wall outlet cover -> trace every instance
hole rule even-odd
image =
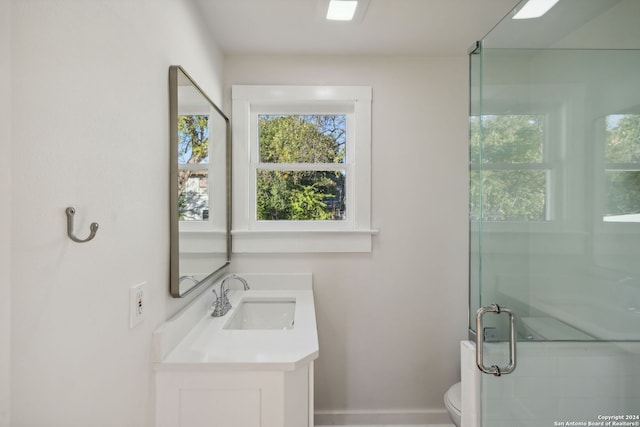
[[[133,328],[140,324],[144,319],[146,314],[148,301],[149,298],[147,282],[143,282],[130,287],[130,328]]]

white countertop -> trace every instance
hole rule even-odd
[[[155,349],[154,370],[196,369],[221,370],[293,370],[317,358],[319,349],[318,344],[313,293],[311,286],[311,275],[291,275],[275,280],[274,275],[269,275],[268,280],[262,280],[260,275],[240,275],[248,280],[251,289],[247,291],[239,290],[231,290],[228,295],[233,308],[222,317],[212,317],[210,307],[202,313],[202,302],[194,301],[195,307],[168,321],[154,333]],[[293,298],[296,302],[294,328],[285,330],[223,329],[241,302],[242,298]],[[186,329],[184,317],[190,317],[197,320],[186,332],[181,339],[175,338],[179,328]],[[208,306],[214,299],[213,294],[209,291],[198,299],[210,300]],[[194,310],[200,310],[198,321],[194,315]],[[175,346],[162,341],[177,342]],[[278,284],[282,284],[282,289],[278,289]]]

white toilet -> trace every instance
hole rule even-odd
[[[447,409],[449,413],[450,418],[456,427],[460,427],[461,423],[461,384],[460,382],[451,386],[445,394],[444,398],[444,402]]]

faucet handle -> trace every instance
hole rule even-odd
[[[217,293],[215,290],[216,289],[212,289],[215,299],[212,302],[211,306],[214,310],[214,311],[219,307],[220,303]]]
[[[211,316],[215,317],[219,317],[224,316],[228,312],[231,307],[231,305],[225,295],[226,295],[224,291],[221,292],[220,297],[214,288],[212,291],[215,296],[215,299],[210,307],[213,309]]]
[[[226,303],[228,300],[227,296],[229,291],[228,285],[227,284],[225,289],[225,286],[226,282],[224,279],[221,283],[220,288],[220,300],[221,300]]]

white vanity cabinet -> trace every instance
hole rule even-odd
[[[313,426],[313,361],[292,371],[205,371],[164,371],[156,373],[156,427],[290,427]]]
[[[156,427],[313,427],[313,362],[319,356],[314,305],[310,274],[274,275],[248,275],[243,275],[252,287],[247,291],[231,291],[229,295],[233,308],[224,317],[216,318],[210,317],[212,293],[206,292],[181,313],[161,326],[154,334],[154,352]],[[288,329],[248,329],[228,328],[235,311],[245,302],[266,301],[295,301],[294,324]]]

